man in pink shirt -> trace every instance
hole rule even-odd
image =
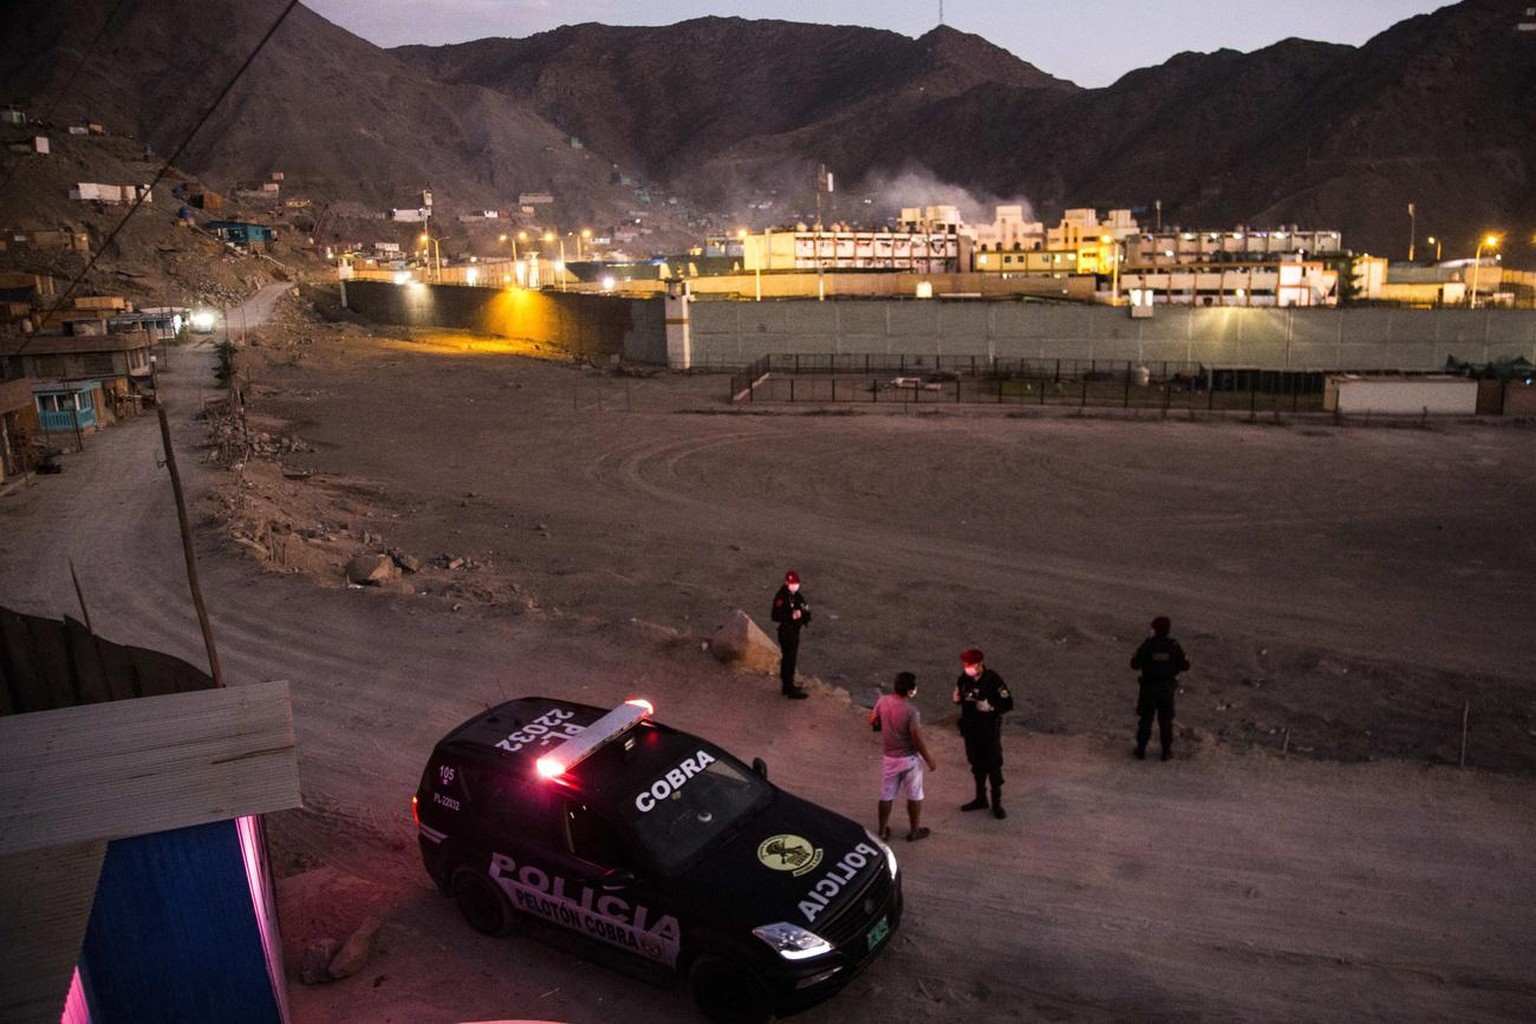
[[[922,735],[919,709],[911,702],[918,686],[914,674],[902,671],[895,676],[893,694],[881,696],[872,710],[870,720],[872,729],[881,733],[883,750],[882,763],[882,787],[878,810],[878,832],[882,841],[890,838],[889,819],[893,803],[899,792],[905,794],[910,827],[906,837],[909,842],[926,838],[931,831],[920,823],[923,796],[924,764],[929,771],[936,771],[936,765],[928,751]]]

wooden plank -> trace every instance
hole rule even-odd
[[[107,844],[97,841],[0,856],[0,897],[6,909],[0,916],[0,983],[0,1020],[28,1024],[58,1024],[87,927],[93,899]]]
[[[50,696],[47,674],[34,647],[30,622],[31,618],[6,609],[0,609],[0,659],[6,666],[6,683],[11,706],[17,711],[40,711],[61,705]]]
[[[0,718],[0,749],[7,753],[0,770],[0,855],[81,841],[145,834],[301,805],[288,683],[276,681],[238,687],[111,702]]]
[[[119,644],[91,635],[78,623],[66,617],[64,622],[18,613],[0,607],[0,716],[68,707],[97,701],[203,690],[213,687],[212,677],[180,659],[156,651]]]
[[[188,692],[213,688],[213,681],[207,673],[178,658],[157,651],[129,646],[126,650],[132,659],[137,676],[141,696],[151,696]]]
[[[96,649],[105,677],[110,700],[134,699],[145,695],[141,690],[138,672],[131,653],[132,649],[97,638]]]
[[[63,620],[63,638],[69,657],[68,665],[74,680],[73,689],[78,703],[91,703],[112,700],[114,696],[97,648],[97,638],[80,622],[66,615]]]

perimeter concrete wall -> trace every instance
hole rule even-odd
[[[742,367],[765,355],[831,353],[1167,362],[1274,369],[1331,370],[1432,370],[1445,368],[1448,358],[1479,364],[1523,357],[1536,363],[1536,310],[1283,309],[1157,307],[1153,318],[1131,319],[1126,308],[1019,301],[871,299],[735,301],[699,297],[689,305],[693,366],[704,370]],[[618,354],[632,361],[662,365],[668,360],[663,298],[346,281],[348,308],[380,322],[464,329],[539,342],[582,358],[603,358]]]
[[[639,361],[666,364],[666,340],[661,298],[637,299],[587,294],[420,284],[399,286],[392,283],[353,280],[343,282],[347,308],[378,322],[469,330],[507,338],[536,342],[578,358],[598,359],[618,355]]]
[[[739,366],[765,355],[801,353],[943,355],[970,355],[1011,358],[1165,361],[1275,369],[1356,370],[1444,368],[1449,357],[1475,364],[1523,357],[1536,363],[1536,310],[1473,310],[1186,308],[1158,307],[1152,319],[1131,319],[1125,307],[958,300],[765,301],[761,302],[695,301],[690,312],[695,366]]]

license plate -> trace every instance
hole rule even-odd
[[[867,947],[871,951],[886,938],[890,931],[889,918],[881,918],[866,935]]]

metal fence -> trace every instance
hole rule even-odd
[[[980,356],[920,357],[879,354],[792,354],[764,357],[731,378],[730,395],[732,403],[781,402],[949,405],[1112,407],[1141,409],[1270,412],[1322,411],[1325,375],[1322,371],[1221,368],[1166,361],[1148,363],[1102,360],[988,359]]]

